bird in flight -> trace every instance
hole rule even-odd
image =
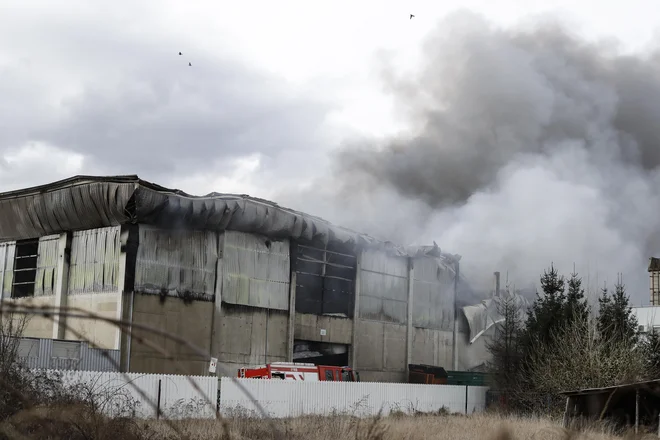
[[[182,52],[179,52],[180,57],[182,54]]]
[[[415,16],[412,14],[410,14],[410,19],[414,18]]]
[[[191,62],[189,62],[189,66],[191,66]]]

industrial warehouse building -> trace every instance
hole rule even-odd
[[[457,310],[458,256],[443,253],[435,246],[405,249],[261,199],[213,193],[199,198],[141,180],[137,176],[101,177],[81,176],[39,187],[0,194],[0,281],[2,301],[83,309],[107,318],[121,319],[137,326],[129,333],[109,323],[75,317],[61,318],[32,316],[23,336],[69,341],[87,340],[92,346],[118,352],[123,371],[209,375],[209,359],[161,335],[146,334],[136,328],[144,324],[185,338],[218,359],[218,373],[234,374],[239,367],[278,361],[294,361],[353,366],[365,381],[405,381],[408,364],[436,365],[455,370],[468,370],[479,366],[486,360],[485,338],[480,338],[497,320],[491,301]]]

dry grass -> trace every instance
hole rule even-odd
[[[286,440],[343,440],[347,439],[368,440],[520,440],[526,439],[545,440],[609,440],[635,438],[631,436],[620,437],[608,433],[606,429],[590,429],[579,433],[566,431],[555,421],[547,419],[515,418],[488,414],[471,416],[437,416],[391,417],[380,419],[359,419],[347,417],[308,417],[289,420],[274,420],[275,424]],[[278,437],[270,422],[251,419],[232,419],[225,422],[213,421],[186,421],[176,422],[182,434],[191,439],[225,439],[240,440],[255,439],[274,440]],[[147,422],[158,438],[173,438],[171,428],[158,422]],[[640,436],[636,438],[658,438],[649,436]]]

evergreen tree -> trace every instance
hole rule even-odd
[[[599,300],[600,306],[598,321],[598,330],[602,338],[615,342],[625,342],[633,344],[637,341],[637,318],[633,315],[628,296],[621,278],[619,278],[615,286],[615,290],[613,294],[609,294],[606,287],[603,290],[602,296]]]
[[[513,295],[508,294],[498,302],[498,312],[503,319],[496,327],[494,338],[486,346],[492,357],[489,365],[489,369],[495,382],[496,387],[501,391],[505,393],[505,398],[517,385],[518,378],[522,357],[520,339],[520,334],[523,327],[523,323],[520,314],[521,306]]]
[[[568,325],[576,319],[583,321],[586,321],[589,315],[590,309],[585,298],[584,291],[582,287],[582,280],[574,270],[570,278],[567,283],[567,292],[565,308],[565,321]]]
[[[564,325],[566,296],[565,291],[565,281],[563,276],[560,276],[553,264],[550,269],[545,271],[540,280],[542,293],[537,292],[537,297],[533,305],[528,314],[525,331],[526,345],[545,344],[549,343],[554,333]]]
[[[645,355],[647,362],[647,366],[649,374],[649,379],[656,379],[660,378],[660,333],[656,329],[652,329],[647,336],[644,343]]]
[[[597,329],[602,338],[607,333],[607,329],[612,321],[612,301],[610,296],[606,284],[601,290],[601,295],[598,300],[599,302],[599,311],[597,321]]]

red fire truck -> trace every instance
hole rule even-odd
[[[298,363],[278,362],[259,366],[242,368],[238,370],[238,378],[274,379],[306,381],[327,381],[360,382],[359,373],[355,372],[349,367],[325,366],[319,366],[309,363]]]

